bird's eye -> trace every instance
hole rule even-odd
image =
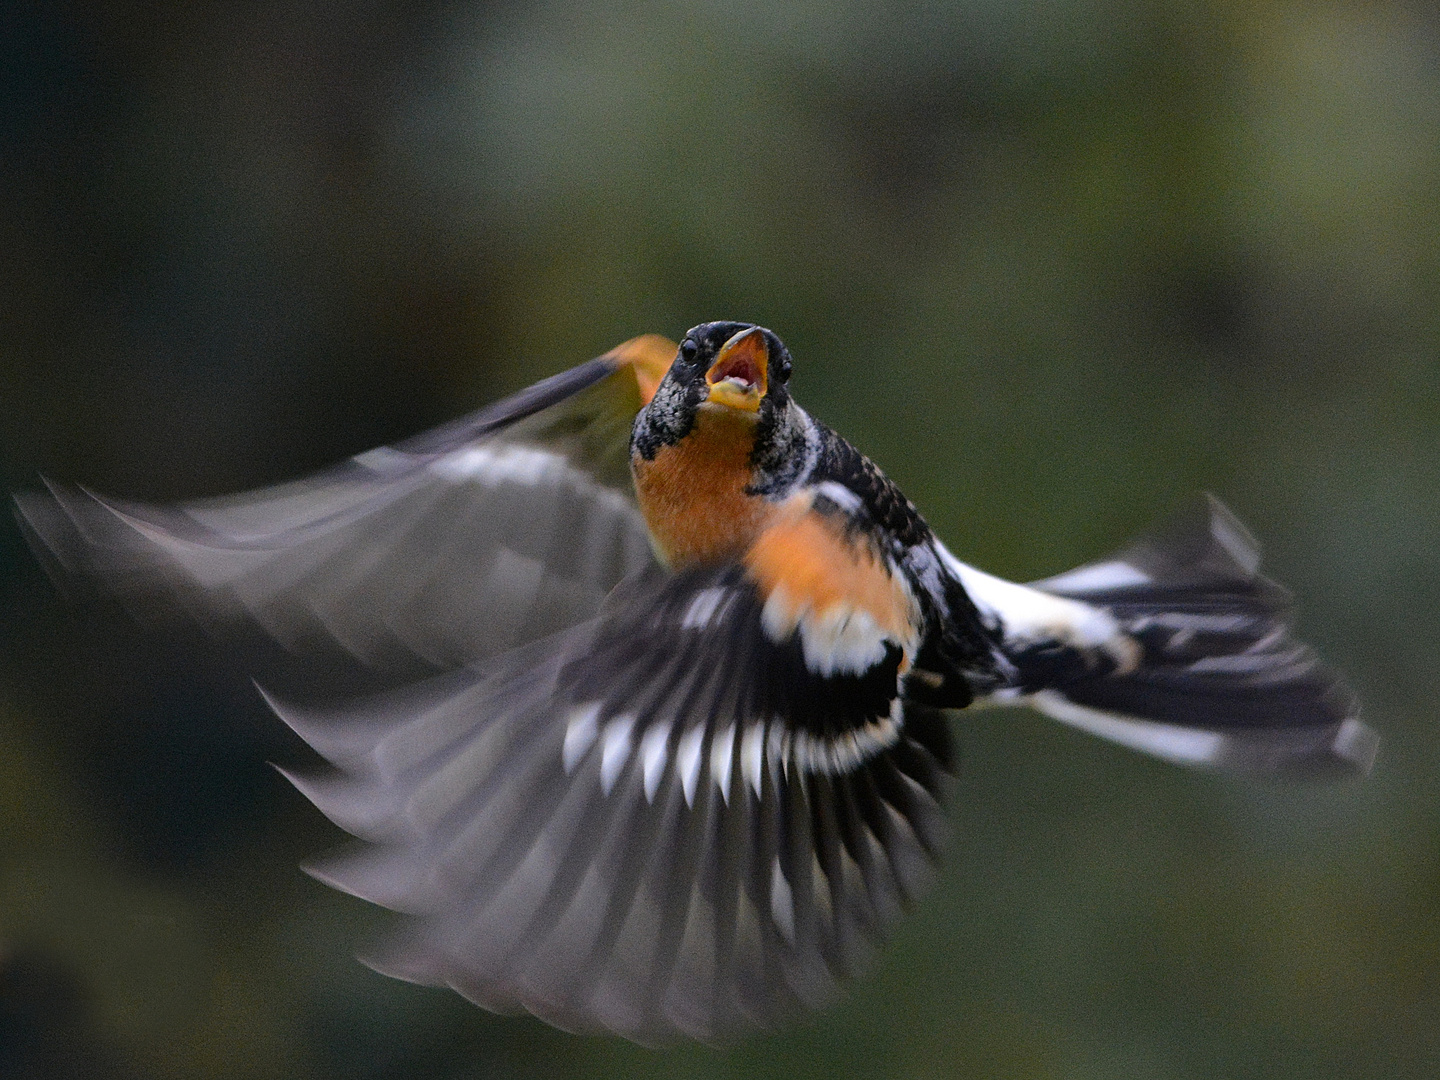
[[[776,366],[777,380],[782,383],[787,382],[790,377],[792,369],[792,363],[788,355],[782,353],[779,362]]]
[[[698,346],[693,340],[687,339],[681,343],[679,348],[680,358],[687,363],[693,363],[698,353]]]

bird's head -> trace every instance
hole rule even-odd
[[[690,330],[680,344],[674,369],[678,379],[703,381],[706,393],[700,407],[710,409],[728,409],[757,416],[767,401],[772,409],[786,396],[785,385],[790,375],[791,361],[788,351],[775,334],[765,328],[746,323],[716,322],[700,325]]]
[[[663,445],[672,445],[687,436],[704,417],[730,424],[758,444],[790,425],[794,411],[787,388],[792,366],[790,354],[778,337],[769,330],[751,323],[724,321],[701,324],[689,330],[679,345],[675,360],[635,425],[635,451],[649,458]]]

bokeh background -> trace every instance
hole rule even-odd
[[[1128,1080],[1440,1076],[1440,22],[1431,3],[1268,0],[633,1],[16,1],[0,10],[0,479],[9,490],[51,475],[119,495],[157,500],[223,492],[286,478],[451,417],[638,334],[728,317],[765,322],[792,346],[800,400],[886,466],[961,556],[1014,578],[1044,576],[1105,552],[1198,489],[1218,492],[1266,540],[1269,569],[1297,591],[1303,631],[1356,684],[1385,740],[1375,776],[1363,783],[1277,787],[1183,772],[1014,711],[961,716],[954,845],[936,887],[841,1007],[795,1028],[725,1047],[654,1052],[482,1013],[452,995],[382,980],[352,959],[386,917],[304,878],[296,867],[338,837],[265,763],[312,760],[261,706],[237,665],[205,641],[144,629],[105,607],[63,604],[7,518],[0,527],[0,1076],[21,1078],[944,1077]]]

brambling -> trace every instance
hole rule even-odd
[[[947,830],[943,802],[955,762],[946,712],[977,704],[1024,705],[1112,741],[1176,763],[1261,775],[1366,772],[1377,747],[1351,693],[1290,633],[1287,593],[1257,572],[1258,550],[1245,528],[1213,497],[1111,557],[1025,586],[961,563],[875,463],[801,408],[789,392],[792,356],[771,331],[742,322],[697,325],[679,343],[643,336],[464,419],[291,485],[169,508],[131,506],[67,488],[16,496],[22,520],[45,559],[141,603],[161,594],[212,620],[250,623],[298,654],[338,648],[372,669],[428,676],[363,702],[318,710],[271,704],[338,771],[322,777],[286,776],[337,825],[370,843],[363,854],[311,869],[322,882],[410,915],[400,936],[367,961],[399,979],[449,986],[490,1010],[531,1012],[566,1029],[614,1031],[641,1042],[720,1037],[829,1001],[929,879]]]

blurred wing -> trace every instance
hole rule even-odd
[[[991,610],[1020,613],[1016,627],[1064,628],[1064,635],[1009,634],[1004,641],[1024,695],[1010,695],[1011,703],[1028,703],[1059,721],[1173,762],[1251,774],[1308,776],[1364,774],[1374,762],[1379,736],[1358,718],[1359,704],[1351,690],[1293,635],[1288,592],[1258,572],[1260,553],[1248,531],[1216,498],[1200,500],[1165,525],[1109,558],[1024,587],[999,581],[966,568],[966,586]]]
[[[792,623],[777,633],[766,622],[766,590],[743,567],[732,566],[637,578],[620,586],[595,620],[513,653],[488,672],[453,672],[340,717],[280,714],[345,775],[316,781],[291,778],[336,824],[378,845],[359,857],[312,872],[356,896],[415,915],[409,935],[369,963],[394,977],[452,988],[497,1012],[524,1009],[567,1029],[608,1029],[645,1043],[686,1036],[710,1040],[827,1002],[926,880],[946,829],[939,801],[951,763],[948,730],[940,713],[902,707],[896,696],[901,649],[885,645],[876,663],[816,674],[816,644]]]
[[[376,449],[307,479],[249,493],[163,508],[127,504],[64,488],[16,496],[19,514],[38,552],[63,571],[93,579],[131,604],[176,601],[204,620],[255,624],[285,647],[300,653],[337,646],[378,671],[451,666],[483,658],[590,617],[616,582],[653,561],[646,530],[633,500],[627,467],[630,424],[674,358],[674,343],[646,335],[472,415],[394,447]]]

